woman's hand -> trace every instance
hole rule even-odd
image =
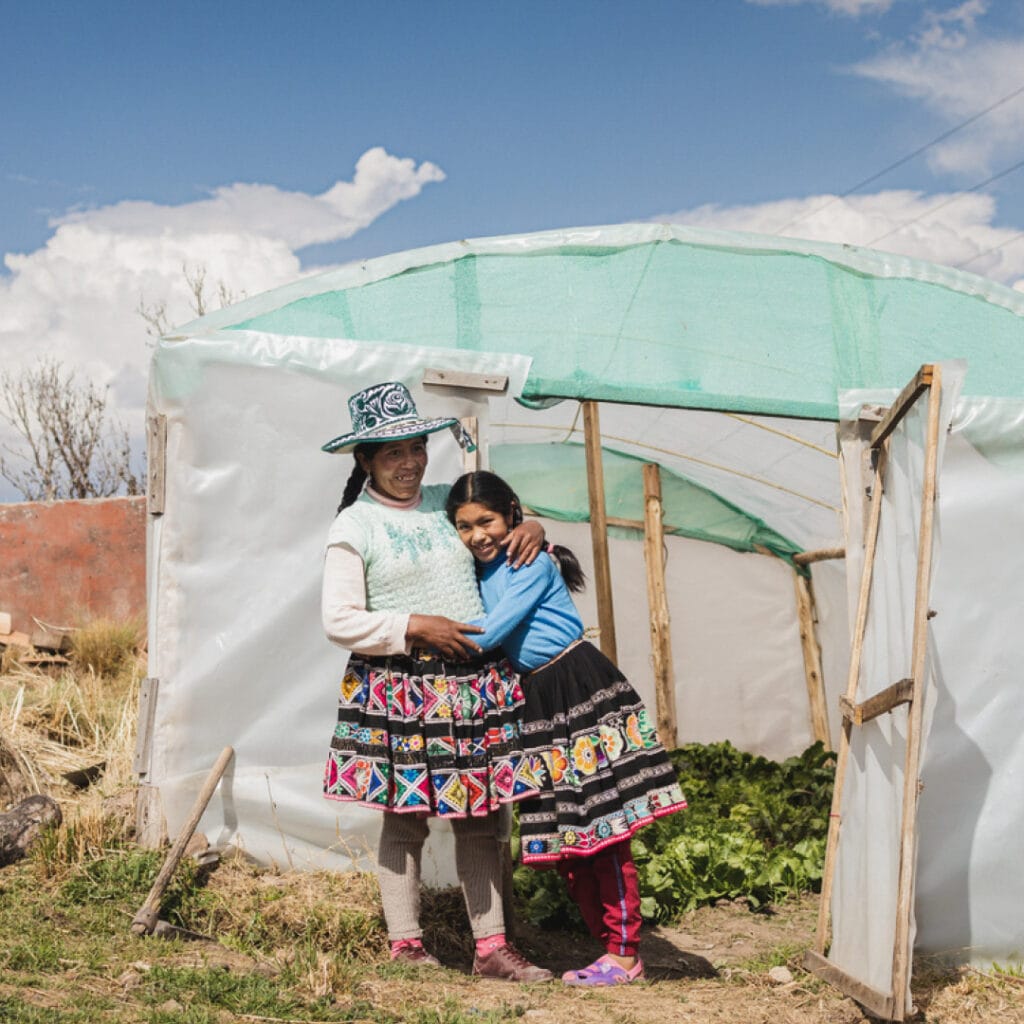
[[[446,657],[455,660],[465,660],[483,650],[466,634],[478,634],[485,631],[480,627],[453,621],[443,616],[412,614],[409,618],[405,639],[414,646],[426,647],[436,650]]]
[[[515,528],[501,541],[501,545],[507,548],[507,558],[513,569],[518,569],[521,565],[531,565],[544,547],[545,541],[545,530],[537,520],[526,520]]]

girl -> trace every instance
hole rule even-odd
[[[686,808],[686,803],[674,771],[637,693],[610,661],[582,637],[583,624],[568,591],[582,589],[584,577],[576,558],[565,547],[548,548],[552,556],[512,571],[501,541],[523,520],[520,504],[512,489],[497,475],[481,471],[460,476],[449,493],[445,510],[463,542],[474,555],[486,616],[472,622],[485,630],[472,638],[484,649],[501,646],[522,677],[525,695],[522,730],[524,747],[543,786],[541,793],[520,803],[521,850],[524,864],[556,864],[594,937],[603,943],[606,953],[588,966],[562,975],[569,985],[600,986],[628,983],[643,977],[643,965],[638,955],[640,919],[637,877],[629,842],[632,833],[655,818]]]

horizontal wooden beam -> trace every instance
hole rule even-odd
[[[845,696],[840,697],[840,707],[844,718],[855,725],[861,725],[901,705],[912,702],[914,683],[913,678],[901,680],[863,702],[855,704]]]
[[[821,561],[835,559],[845,558],[845,547],[840,546],[836,547],[801,552],[793,556],[793,560],[794,564],[802,566]]]
[[[915,376],[904,388],[879,424],[872,431],[870,446],[874,449],[879,447],[894,430],[916,400],[932,384],[933,370],[932,364],[923,364]]]
[[[507,389],[509,376],[501,374],[486,374],[439,368],[425,368],[423,378],[423,384],[428,385],[463,388],[498,392],[503,394]]]
[[[813,950],[807,950],[804,955],[803,966],[808,972],[832,985],[859,1003],[877,1017],[887,1021],[901,1021],[905,1018],[901,999],[898,1015],[896,1001],[892,995],[887,995],[851,976],[822,955]]]

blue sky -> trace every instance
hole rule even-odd
[[[50,353],[113,389],[116,405],[132,423],[140,422],[148,348],[138,306],[165,303],[171,323],[192,318],[181,266],[202,267],[232,295],[252,294],[319,267],[458,238],[654,218],[871,245],[969,269],[1024,288],[1024,167],[972,192],[972,187],[1024,160],[1024,91],[891,173],[843,199],[842,192],[1024,86],[1024,1],[1015,0],[696,0],[318,3],[36,3],[0,0],[0,132],[0,354],[8,367]]]

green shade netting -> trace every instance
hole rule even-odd
[[[343,268],[261,297],[207,320],[210,326],[303,336],[524,354],[534,360],[522,396],[528,402],[552,396],[829,419],[838,419],[837,391],[858,388],[901,388],[924,363],[956,358],[968,360],[965,394],[1024,397],[1024,300],[1018,293],[964,273],[884,254],[777,238],[757,247],[750,236],[736,236],[736,244],[699,243],[664,225],[628,225],[591,231],[594,238],[645,239],[656,230],[666,237],[629,244],[555,244],[566,236],[527,236],[490,243],[448,245],[403,255],[404,263],[373,261],[356,268]]]
[[[538,514],[561,521],[589,522],[589,501],[585,449],[579,443],[494,445],[489,450],[491,469],[507,481],[525,505]],[[789,561],[800,548],[756,519],[707,489],[661,467],[661,480],[664,532],[717,543],[745,552],[763,549]],[[602,457],[607,516],[643,522],[644,516],[643,460],[604,447]],[[622,530],[624,536],[637,536],[634,531]]]

